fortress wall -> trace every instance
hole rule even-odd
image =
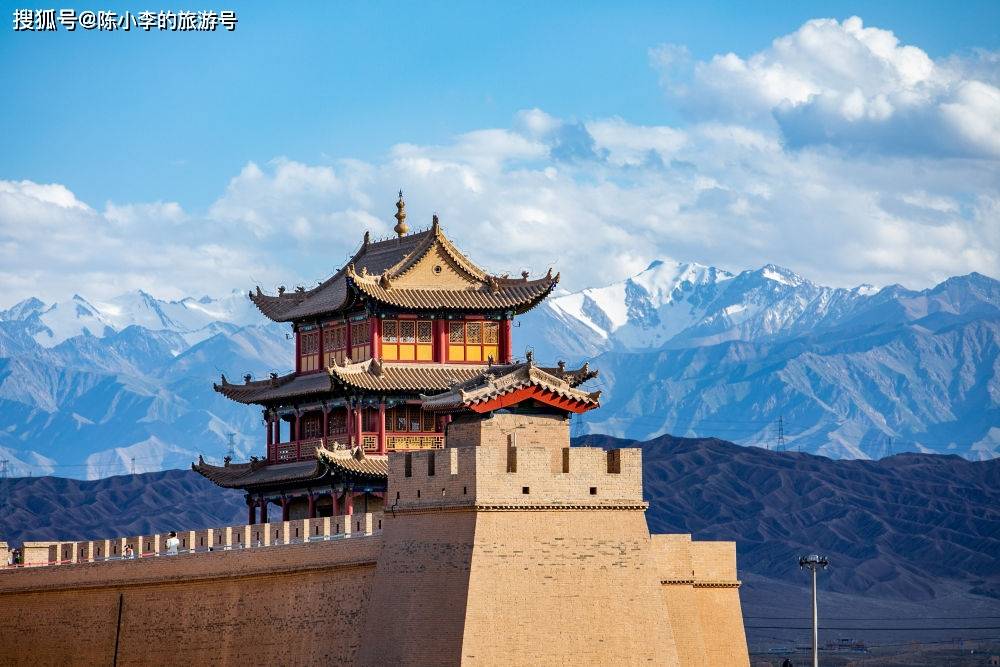
[[[706,643],[706,655],[710,657],[711,664],[749,664],[749,659],[740,601],[737,575],[735,542],[722,541],[710,542],[695,541],[691,543],[691,561],[695,576],[694,588],[697,600],[697,608]]]
[[[356,663],[365,614],[381,538],[375,536],[270,549],[238,550],[180,556],[11,570],[0,573],[0,605],[6,612],[0,630],[0,664],[113,664],[117,634],[118,665],[160,664],[283,665]]]
[[[395,517],[389,512],[383,518],[383,548],[379,557],[362,647],[361,665],[439,665],[458,664],[462,654],[462,642],[469,588],[469,569],[474,537],[476,515],[473,511],[402,512]],[[495,642],[506,641],[494,628],[480,628]]]
[[[462,653],[463,663],[521,665],[564,664],[570,655],[574,664],[679,664],[670,619],[665,610],[643,511],[605,510],[538,510],[534,511],[480,511],[477,516]]]
[[[548,448],[520,445],[514,448],[500,447],[481,447],[477,449],[477,485],[476,501],[482,504],[491,502],[579,504],[610,503],[621,501],[632,503],[642,503],[641,449],[616,450],[621,472],[609,472],[609,453],[597,448],[565,448],[554,451]],[[508,472],[508,458],[511,454],[517,458],[514,472]],[[554,457],[558,460],[558,469],[553,473],[551,462]]]
[[[661,580],[661,591],[673,628],[679,658],[682,665],[694,665],[701,664],[706,653],[704,636],[698,606],[697,594],[692,584],[694,575],[691,563],[691,536],[687,534],[652,535],[654,551]],[[711,637],[712,629],[707,629]]]
[[[518,446],[540,446],[559,450],[569,444],[569,420],[557,415],[531,415],[507,413],[494,413],[489,419],[482,419],[477,415],[465,415],[457,417],[447,428],[446,439],[449,447],[461,447],[476,446],[488,442],[493,445],[512,444]]]
[[[641,449],[625,449],[608,452],[598,448],[551,448],[520,445],[516,447],[499,446],[463,447],[390,454],[389,461],[391,483],[389,489],[390,507],[395,503],[397,509],[499,503],[613,504],[617,502],[642,503]]]
[[[8,561],[10,554],[10,548],[6,542],[0,541],[0,565],[6,565]]]

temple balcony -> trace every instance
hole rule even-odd
[[[316,449],[322,446],[332,450],[338,444],[342,446],[357,446],[346,432],[341,434],[332,434],[326,438],[311,438],[271,444],[268,449],[268,462],[283,463],[314,459]],[[385,432],[385,451],[435,449],[444,447],[445,437],[442,432]],[[361,432],[360,443],[366,453],[379,453],[379,432]]]

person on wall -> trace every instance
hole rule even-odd
[[[178,549],[181,541],[177,537],[176,532],[171,531],[165,544],[166,548],[166,555],[171,556],[178,555]]]

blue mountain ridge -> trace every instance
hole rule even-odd
[[[742,445],[777,446],[780,419],[786,448],[841,458],[873,459],[904,451],[954,453],[973,460],[995,458],[1000,452],[1000,281],[978,274],[954,277],[926,290],[822,287],[773,264],[734,275],[711,267],[663,261],[620,283],[554,296],[516,321],[515,348],[521,355],[530,348],[542,363],[588,361],[602,373],[587,386],[603,390],[602,407],[575,421],[573,434],[601,433],[641,440],[663,435],[724,438]],[[293,349],[288,326],[270,323],[250,306],[244,294],[166,302],[144,293],[125,294],[110,307],[77,296],[54,305],[30,298],[0,313],[0,460],[6,459],[8,475],[47,474],[86,478],[185,466],[199,454],[220,461],[232,441],[237,459],[259,452],[264,438],[258,410],[222,399],[211,388],[223,372],[231,379],[290,370]]]

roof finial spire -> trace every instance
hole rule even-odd
[[[405,207],[405,203],[402,190],[400,190],[398,200],[396,204],[397,212],[394,217],[397,219],[397,223],[394,227],[394,230],[400,238],[406,235],[408,231],[408,226],[405,222],[406,216]]]

